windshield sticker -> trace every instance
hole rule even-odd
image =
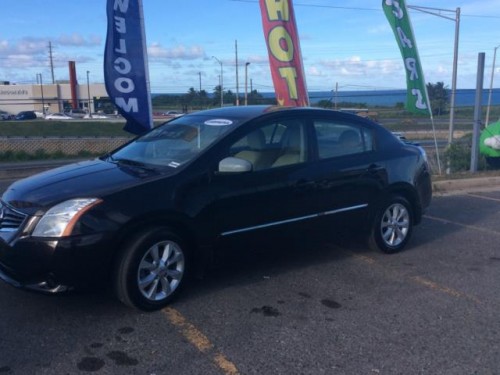
[[[225,126],[232,125],[233,123],[233,121],[226,119],[212,119],[204,122],[205,125],[214,126]]]
[[[180,163],[175,162],[171,162],[167,165],[174,168],[176,168],[180,166]]]

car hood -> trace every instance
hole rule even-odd
[[[8,204],[30,215],[41,209],[45,209],[55,204],[68,199],[87,197],[100,197],[170,175],[175,173],[175,169],[149,170],[137,167],[121,165],[98,159],[71,164],[47,171],[18,181],[9,186],[2,198]]]

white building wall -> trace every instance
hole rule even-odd
[[[71,88],[69,82],[64,84],[36,85],[0,85],[0,110],[13,114],[29,110],[42,112],[42,107],[45,107],[45,113],[63,112],[64,105],[71,101]],[[95,112],[94,102],[94,98],[109,98],[104,84],[99,84],[81,85],[77,85],[77,101],[80,108],[87,109],[89,98],[90,91],[90,101],[92,112]]]

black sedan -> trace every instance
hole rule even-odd
[[[238,243],[307,228],[320,228],[328,232],[344,227],[356,228],[356,236],[363,233],[370,247],[389,253],[400,251],[409,242],[413,226],[418,224],[431,199],[431,178],[425,152],[419,147],[402,141],[378,124],[354,115],[328,110],[263,106],[249,106],[216,109],[189,114],[165,123],[103,157],[58,168],[16,182],[7,189],[0,201],[0,278],[12,285],[51,293],[109,282],[117,297],[125,304],[146,310],[162,308],[176,296],[192,271],[202,269],[213,259],[222,243],[231,243],[235,252],[239,250]],[[304,237],[315,233],[304,229]]]

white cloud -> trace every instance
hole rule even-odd
[[[202,46],[190,46],[178,45],[171,48],[167,48],[158,43],[152,43],[148,48],[148,54],[151,59],[171,59],[188,60],[192,60],[206,57],[205,56],[205,52]]]
[[[368,28],[367,32],[370,34],[385,34],[391,32],[391,29],[388,23],[386,24],[380,24],[376,26]]]
[[[14,68],[16,69],[21,68],[30,68],[34,66],[40,66],[40,62],[29,55],[23,54],[12,54],[8,55],[6,59],[0,62],[1,66],[7,68]]]
[[[8,69],[24,68],[36,68],[48,66],[49,46],[49,41],[52,41],[53,49],[53,61],[55,66],[65,66],[69,60],[74,60],[80,62],[86,62],[93,61],[94,58],[79,55],[79,53],[71,54],[69,48],[65,48],[63,53],[59,52],[63,49],[58,49],[58,46],[81,48],[82,47],[92,47],[102,45],[100,36],[85,37],[77,33],[70,35],[63,35],[59,37],[51,39],[47,38],[27,37],[14,41],[0,40],[0,52],[3,56],[0,60],[0,67]]]
[[[70,35],[63,35],[55,40],[55,44],[66,46],[77,46],[75,47],[84,46],[100,46],[102,43],[102,38],[96,35],[92,35],[87,38],[80,34],[74,33]]]
[[[328,72],[328,75],[333,76],[342,76],[346,79],[360,77],[382,77],[393,78],[394,74],[399,75],[403,69],[401,61],[397,60],[364,60],[359,56],[352,56],[346,59],[324,60],[319,62],[318,65],[322,72]],[[308,71],[308,75],[312,72]]]
[[[48,44],[47,40],[36,38],[23,38],[20,42],[16,44],[12,44],[9,53],[18,53],[37,54],[45,52],[47,49]]]
[[[269,58],[268,56],[260,55],[251,55],[245,60],[248,62],[256,64],[268,64],[269,62]]]
[[[462,14],[471,15],[487,15],[494,14],[494,15],[498,14],[498,9],[499,7],[498,0],[481,0],[479,5],[475,2],[470,2],[467,4],[463,4],[460,6]]]
[[[307,69],[306,76],[319,77],[327,76],[316,66],[312,66]]]

